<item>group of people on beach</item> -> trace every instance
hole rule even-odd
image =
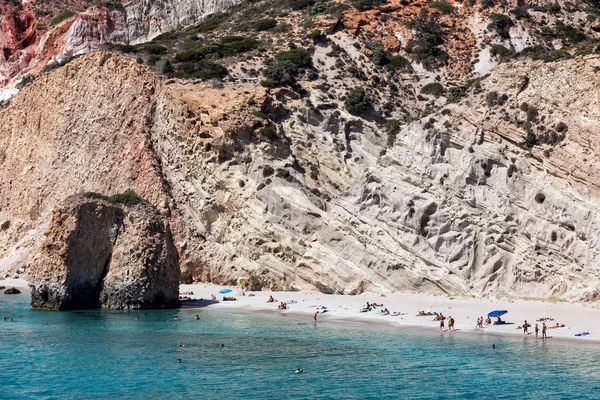
[[[382,308],[384,306],[383,303],[381,303],[379,304],[374,302],[372,303],[367,302],[365,307],[360,310],[360,312],[367,312],[375,310],[378,308]],[[388,313],[389,315],[389,310]]]
[[[486,326],[491,324],[492,322],[490,317],[488,316],[484,321],[484,318],[482,316],[477,319],[477,323],[476,328],[483,328],[484,322]]]
[[[547,327],[545,322],[543,322],[542,327],[542,338],[544,341],[547,337]],[[534,329],[535,334],[535,338],[537,339],[539,334],[539,327],[537,323],[536,322]],[[523,326],[524,332],[524,334],[528,334],[527,328],[531,325],[530,324],[529,325],[525,319],[525,321]]]
[[[440,331],[440,332],[444,332],[445,324],[446,317],[441,313],[438,313],[433,320],[434,321],[439,321]],[[447,318],[448,322],[448,331],[454,331],[455,329],[454,324],[455,326],[455,322],[454,317],[450,316]]]

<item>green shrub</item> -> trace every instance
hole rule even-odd
[[[353,0],[351,5],[359,10],[364,11],[381,5],[385,2],[382,0]]]
[[[22,76],[21,80],[16,86],[17,89],[21,89],[27,85],[35,81],[36,76],[29,73],[23,76]]]
[[[454,6],[444,1],[433,1],[429,3],[429,7],[434,8],[441,12],[442,14],[447,15],[451,14],[454,10]]]
[[[436,97],[442,96],[444,93],[444,88],[442,84],[435,82],[434,83],[430,83],[422,87],[420,92],[423,94],[428,95],[432,95]]]
[[[277,20],[269,18],[265,18],[267,19],[262,19],[257,21],[254,25],[254,29],[257,31],[264,31],[269,30],[277,26]]]
[[[509,39],[510,37],[509,31],[510,27],[514,25],[512,19],[508,16],[503,14],[499,14],[495,13],[490,16],[491,21],[487,28],[491,30],[495,30],[498,35],[504,39]]]
[[[220,27],[221,24],[225,22],[227,18],[225,14],[221,13],[216,13],[208,16],[199,24],[193,27],[188,30],[195,33],[203,33],[213,31]]]
[[[65,10],[59,14],[51,20],[50,25],[52,26],[56,25],[65,20],[69,18],[70,18],[76,14],[75,12],[69,10]]]
[[[538,144],[539,144],[539,142],[537,136],[531,129],[532,128],[528,128],[527,131],[526,137],[524,139],[522,143],[523,146],[527,148],[531,148]]]
[[[201,60],[196,62],[184,62],[177,64],[175,71],[173,75],[175,77],[185,79],[197,79],[206,80],[216,78],[221,79],[228,75],[228,70],[222,65],[206,60]]]
[[[168,59],[163,66],[162,71],[162,73],[169,76],[173,74],[174,73],[174,69],[172,64]]]
[[[393,56],[387,56],[387,62],[385,65],[386,68],[391,71],[401,70],[406,71],[412,71],[412,66],[409,60],[401,55],[397,55]]]
[[[140,49],[145,52],[149,54],[156,55],[163,55],[167,53],[167,47],[157,43],[151,43],[153,42],[141,46],[141,48]]]
[[[91,198],[107,200],[108,198],[108,197],[96,192],[86,192],[82,194],[82,197],[87,198]]]
[[[317,2],[310,6],[307,11],[309,16],[313,17],[314,16],[325,13],[327,11],[328,7],[327,2],[325,1],[317,1]]]
[[[496,5],[498,0],[481,0],[481,9],[486,9]]]
[[[490,53],[491,55],[497,57],[502,61],[508,60],[509,59],[514,55],[513,51],[499,44],[498,44],[491,46]]]
[[[399,120],[395,119],[390,119],[386,120],[385,125],[386,132],[388,136],[387,144],[391,146],[395,142],[397,135],[400,131],[403,124],[403,122]]]
[[[356,115],[361,114],[368,110],[371,104],[371,100],[364,90],[361,88],[354,88],[347,91],[345,102],[344,102],[346,110],[350,113]]]
[[[144,60],[140,57],[139,56],[136,58],[136,62],[139,64],[143,64],[144,62]]]
[[[127,190],[122,193],[118,194],[108,197],[108,201],[115,204],[125,204],[129,205],[141,203],[143,200],[135,191],[131,190]]]
[[[226,57],[235,56],[259,48],[260,42],[254,39],[240,36],[224,36],[219,43],[213,43],[205,44],[198,42],[186,42],[181,46],[183,50],[175,55],[175,62],[197,61],[211,59],[218,59]]]
[[[265,114],[260,111],[256,110],[253,110],[252,113],[252,115],[258,118],[262,119],[269,120],[269,117]]]
[[[61,67],[65,65],[79,57],[79,54],[78,56],[74,56],[66,59],[60,62],[55,62],[51,64],[47,64],[41,69],[40,73],[45,73]]]
[[[378,66],[382,66],[386,64],[387,62],[387,56],[385,51],[383,47],[376,47],[373,52],[372,57],[371,55],[371,60],[374,64]]]
[[[276,56],[276,62],[265,69],[264,73],[265,79],[260,84],[266,87],[273,87],[289,85],[293,87],[296,83],[296,78],[301,69],[309,67],[312,65],[312,59],[305,48],[291,48],[290,50],[279,52]]]
[[[529,19],[530,16],[528,11],[529,7],[528,5],[521,5],[523,6],[518,6],[510,11],[510,13],[514,15],[516,19]]]
[[[124,53],[129,54],[133,53],[137,53],[139,50],[136,46],[125,44],[108,44],[108,48],[114,50]]]
[[[138,204],[144,201],[135,191],[131,190],[127,190],[122,193],[110,196],[106,196],[96,192],[86,192],[81,195],[85,198],[100,199],[105,200],[110,202],[114,204],[128,204],[126,205]]]
[[[308,38],[314,40],[318,40],[322,38],[323,36],[322,31],[318,29],[313,29],[315,30],[310,31],[307,35]]]
[[[563,40],[572,45],[579,43],[587,39],[587,36],[582,32],[577,29],[567,25],[565,25],[562,21],[558,20],[556,22],[556,32],[558,36]]]
[[[373,52],[371,59],[374,64],[378,66],[384,66],[390,71],[402,70],[409,71],[413,69],[409,61],[404,57],[400,55],[391,56],[386,53],[383,47],[376,47]]]
[[[447,89],[445,95],[448,103],[453,103],[458,101],[465,96],[469,85],[466,85],[462,86],[457,86],[451,87]]]
[[[408,42],[405,50],[412,56],[413,60],[422,64],[426,69],[431,70],[446,64],[449,58],[448,54],[439,47],[443,43],[443,39],[438,14],[430,14],[426,9],[422,9],[419,15],[413,21],[411,25],[415,33],[415,39]]]

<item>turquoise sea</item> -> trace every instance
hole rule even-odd
[[[452,335],[376,326],[352,326],[321,321],[315,326],[308,319],[205,309],[134,312],[104,311],[52,312],[30,310],[28,295],[0,295],[0,316],[13,317],[13,322],[0,322],[0,398],[145,399],[339,399],[344,398],[367,399],[488,399],[492,398],[567,399],[596,399],[600,397],[600,345],[576,345],[550,340],[546,343],[494,337],[478,337],[456,333]],[[304,368],[304,373],[293,373],[297,367]],[[182,341],[186,347],[176,347]]]

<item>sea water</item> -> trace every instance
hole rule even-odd
[[[287,317],[218,310],[208,308],[152,311],[110,311],[100,310],[64,312],[30,310],[28,295],[0,295],[0,316],[7,315],[14,322],[0,322],[0,398],[181,399],[381,399],[489,399],[493,398],[568,399],[600,399],[600,348],[594,345],[575,345],[558,341],[522,340],[485,336],[428,332],[378,326],[351,326],[321,321],[315,325],[306,317]],[[302,373],[293,372],[299,367],[303,369]]]

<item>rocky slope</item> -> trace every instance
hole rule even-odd
[[[83,56],[54,71],[41,74],[0,111],[0,224],[0,270],[9,275],[26,273],[56,205],[68,194],[89,191],[112,194],[131,188],[155,205],[170,223],[181,262],[182,279],[229,283],[247,275],[255,288],[293,289],[316,287],[325,292],[356,293],[366,290],[423,290],[448,293],[589,299],[598,298],[597,160],[595,131],[598,124],[598,45],[591,17],[576,32],[567,28],[588,14],[588,2],[560,3],[549,12],[530,2],[525,17],[516,18],[518,2],[479,2],[438,17],[433,8],[419,21],[424,2],[390,1],[381,6],[362,10],[328,2],[325,10],[262,2],[244,3],[225,16],[211,18],[194,28],[157,38],[153,44],[165,47],[160,55],[143,53],[142,47],[123,48],[138,58],[103,52]],[[504,11],[515,17],[503,29],[487,28],[493,15]],[[442,36],[432,49],[408,42],[426,37],[425,30]],[[552,15],[551,33],[531,28]],[[460,49],[471,37],[475,44]],[[426,49],[434,59],[421,57]]]
[[[55,209],[43,243],[32,264],[29,274],[33,308],[58,310],[95,308],[100,306],[112,309],[173,307],[178,305],[178,281],[180,272],[178,266],[177,252],[173,244],[170,232],[155,208],[142,201],[124,205],[89,196],[72,196],[63,202]]]
[[[148,41],[163,33],[195,23],[207,15],[223,10],[239,2],[241,0],[186,0],[164,1],[136,0],[122,3],[118,1],[112,2],[94,1],[75,4],[55,0],[48,2],[44,1],[0,3],[0,47],[4,50],[0,57],[0,87],[7,85],[14,77],[18,77],[28,72],[37,74],[47,63],[59,62],[70,57],[98,49],[104,42],[133,44]],[[87,10],[84,5],[89,6],[91,2],[92,6]],[[53,19],[48,17],[54,15]]]

